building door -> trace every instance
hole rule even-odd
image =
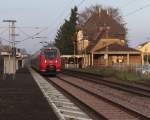
[[[0,74],[1,76],[4,72],[4,57],[0,55]]]
[[[22,68],[22,60],[18,60],[18,67],[19,69]]]

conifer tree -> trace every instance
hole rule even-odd
[[[71,14],[69,20],[65,20],[64,24],[62,25],[58,31],[55,39],[55,43],[56,47],[58,47],[60,50],[62,54],[73,54],[74,48],[74,43],[75,39],[74,36],[76,32],[76,28],[77,16],[77,7],[74,7],[74,9],[71,9]]]

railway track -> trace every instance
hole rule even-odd
[[[150,88],[150,81],[146,80],[141,80],[143,81],[135,81],[134,83],[141,86],[148,87]]]
[[[104,85],[100,85],[94,82],[86,81],[85,80],[70,76],[62,74],[60,74],[56,77],[48,77],[47,80],[48,81],[44,80],[41,81],[42,78],[39,78],[38,84],[45,95],[49,102],[55,106],[54,108],[57,109],[57,114],[59,114],[59,116],[64,116],[60,119],[67,120],[88,120],[92,119],[84,112],[89,113],[91,112],[96,114],[95,120],[149,120],[150,118],[150,114],[146,107],[144,110],[144,106],[140,105],[138,110],[134,105],[130,104],[127,104],[126,99],[121,99],[120,95],[119,97],[114,94],[110,94],[109,91],[115,92],[112,89],[105,88]],[[86,108],[83,112],[80,108],[76,108],[76,104],[72,103],[72,101],[78,101],[78,106],[84,106],[81,108]],[[67,97],[66,99],[66,95],[64,97],[64,92],[71,97]],[[120,92],[116,94],[122,94]],[[149,98],[147,98],[147,101],[149,101]],[[88,112],[85,111],[88,109]]]
[[[116,89],[126,91],[131,93],[136,94],[140,96],[146,97],[150,97],[150,86],[147,85],[149,84],[145,85],[147,83],[143,83],[141,86],[141,84],[137,82],[137,83],[121,81],[117,80],[112,80],[104,79],[100,76],[89,73],[80,72],[80,71],[65,70],[61,72],[64,74],[70,75],[72,76],[83,79],[87,79],[86,80],[94,82],[98,84],[102,84]]]
[[[46,98],[50,105],[53,109],[59,120],[92,120],[92,118],[90,117],[83,111],[73,102],[64,95],[62,91],[58,90],[53,84],[49,82],[43,77],[34,71],[32,70],[30,70],[33,76],[41,90]]]
[[[108,119],[119,119],[121,120],[121,117],[125,114],[120,114],[120,113],[118,110],[118,109],[122,111],[127,112],[127,114],[131,114],[136,117],[132,119],[138,118],[139,119],[150,119],[149,115],[150,115],[148,108],[147,110],[142,107],[141,109],[136,109],[141,107],[139,106],[137,106],[137,107],[133,105],[123,101],[119,99],[115,96],[113,97],[105,91],[106,92],[100,92],[100,90],[96,88],[93,87],[97,85],[90,85],[89,83],[83,82],[83,80],[71,77],[69,77],[65,75],[59,75],[59,77],[53,81],[57,84],[56,81],[61,83],[58,84],[63,84],[62,81],[65,82],[67,83],[65,84],[70,84],[71,88],[76,87],[82,91],[86,91],[89,94],[91,94],[91,96],[96,96],[94,97],[98,98],[97,104],[96,106],[100,105],[99,106],[98,108],[100,109],[99,114],[102,114],[104,116],[108,117]],[[83,102],[85,103],[87,99],[83,99],[82,103]],[[129,116],[129,118],[128,118],[123,117],[123,119],[131,119]],[[105,101],[106,103],[102,103],[99,101]],[[98,112],[99,111],[94,109],[97,107],[93,107],[94,110]],[[115,110],[111,111],[114,107],[115,105]],[[109,113],[113,113],[110,116],[109,118]],[[106,106],[102,106],[105,108],[100,107],[105,104]],[[112,111],[116,111],[118,112],[115,113]],[[93,103],[89,103],[90,106]],[[105,112],[103,112],[103,108],[104,109]],[[116,116],[119,115],[117,114],[122,115],[120,116]],[[98,101],[100,102],[98,105]],[[107,112],[105,113],[107,114],[103,114],[103,113]],[[90,100],[93,101],[94,103],[94,100]],[[125,115],[126,116],[126,117],[129,115]],[[96,86],[99,87],[101,86]],[[102,89],[104,89],[103,87]],[[84,96],[86,96],[85,94]],[[78,99],[80,99],[79,97]],[[106,109],[107,107],[107,111]],[[109,89],[108,90],[109,92]],[[107,103],[107,105],[106,104]]]

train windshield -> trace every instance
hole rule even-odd
[[[57,49],[46,49],[45,51],[44,49],[44,53],[45,59],[52,59],[57,57]]]

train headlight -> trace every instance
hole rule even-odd
[[[47,63],[46,59],[44,62]]]
[[[58,63],[58,60],[54,61],[57,63]]]

